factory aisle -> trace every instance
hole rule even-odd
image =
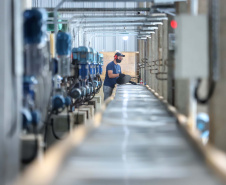
[[[197,152],[187,138],[183,134],[183,132],[176,123],[176,119],[167,111],[165,107],[145,86],[137,85],[122,85],[117,88],[115,99],[109,105],[104,113],[101,126],[97,129],[89,134],[80,146],[72,150],[65,161],[53,183],[55,185],[73,185],[77,184],[82,185],[148,185],[152,184],[157,185],[200,185],[200,183],[207,185],[216,185],[221,184],[210,169],[206,165],[202,155]]]

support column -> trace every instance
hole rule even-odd
[[[139,62],[142,63],[142,59],[143,59],[145,55],[144,52],[145,47],[144,46],[144,40],[138,40],[139,54]],[[145,81],[145,70],[144,65],[140,70],[140,77],[143,81],[144,83]],[[145,8],[146,6],[146,2],[140,2],[136,4],[138,5],[137,6],[140,8]],[[146,16],[146,12],[139,12],[142,14],[144,13]]]
[[[158,30],[155,30],[155,36],[154,34],[155,39],[154,46],[154,61],[158,60],[159,59],[158,55],[159,57],[158,44]],[[156,78],[156,74],[153,74],[154,86],[154,90],[158,92],[158,80]],[[155,69],[159,68],[157,67],[159,66],[154,66]],[[156,70],[153,72],[155,73],[158,71]]]
[[[1,81],[0,96],[1,105],[0,103],[0,184],[3,185],[8,184],[12,184],[18,175],[19,170],[20,166],[19,140],[21,131],[21,119],[22,87],[22,81],[23,67],[22,63],[23,59],[22,50],[22,12],[20,6],[21,2],[17,0],[0,0],[0,10],[1,14],[0,19],[0,24],[3,25],[0,30],[0,38],[1,42],[0,49],[0,77]]]
[[[226,123],[225,125],[226,117],[225,109],[226,107],[226,72],[225,74],[226,68],[226,61],[225,63],[226,55],[226,51],[225,53],[226,45],[226,32],[225,34],[226,25],[225,21],[226,17],[226,10],[225,12],[226,5],[226,1],[224,0],[220,0],[215,2],[220,3],[215,6],[210,6],[215,9],[212,11],[217,12],[218,12],[219,16],[219,27],[217,28],[219,32],[217,33],[218,37],[219,38],[214,38],[219,40],[219,42],[215,43],[218,45],[219,67],[218,69],[220,74],[219,75],[219,79],[217,82],[213,97],[211,99],[209,104],[210,126],[210,143],[214,145],[216,147],[224,151],[226,151],[226,133],[225,135],[226,127]]]
[[[162,60],[164,67],[164,72],[167,73],[168,73],[168,67],[169,66],[165,65],[165,63],[168,59],[168,20],[163,20],[163,39],[162,56]],[[168,94],[167,87],[167,80],[163,80],[165,81],[162,81],[162,96],[163,96],[166,101],[167,99]],[[163,78],[168,78],[168,75],[164,74],[166,75],[163,75]]]
[[[162,51],[163,52],[162,46],[163,48],[163,25],[158,25],[158,59],[156,60],[160,60],[156,63],[160,64],[159,68],[158,66],[159,72],[163,72],[163,68],[164,69],[162,65],[161,67],[163,55]],[[163,94],[163,92],[161,91],[163,91],[162,87],[163,85],[162,80],[158,80],[156,77],[157,87],[157,91],[160,96],[164,95]],[[160,78],[164,77],[162,76],[164,75],[159,75]]]
[[[147,66],[150,62],[148,61],[151,61],[151,53],[152,55],[151,50],[151,39],[153,38],[147,38]],[[149,67],[146,67],[146,83],[149,87],[150,86],[151,78]]]
[[[175,41],[175,35],[174,31],[168,23],[168,33],[167,38],[169,39],[168,50],[168,58],[166,64],[167,62],[167,78],[167,99],[168,103],[174,106],[175,106],[175,86],[174,71],[175,59],[174,55],[175,51],[174,45]],[[168,17],[169,24],[173,18],[173,17],[169,15]]]
[[[144,40],[139,40],[139,63],[142,63],[142,61],[144,57]],[[144,83],[144,67],[143,65],[140,69],[140,77],[143,81]]]
[[[176,79],[175,82],[175,105],[179,111],[181,113],[187,116],[189,116],[189,110],[190,104],[189,106],[190,100],[190,95],[189,84],[189,80],[187,79]],[[189,13],[188,12],[188,7],[186,2],[180,2],[176,3],[177,10],[177,14]]]
[[[150,65],[154,64],[151,62],[154,61],[155,49],[154,51],[155,46],[154,48],[155,44],[155,33],[152,33],[151,36],[151,52],[149,65]],[[150,72],[150,79],[151,77],[150,82],[150,86],[153,90],[154,88],[154,75],[153,75],[151,70],[149,70]],[[151,68],[153,68],[152,65]]]

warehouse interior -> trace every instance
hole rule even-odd
[[[0,0],[0,22],[2,26],[0,30],[0,75],[1,79],[0,98],[0,185],[135,185],[201,185],[219,185],[226,184],[226,79],[226,54],[224,50],[226,46],[226,0],[218,0],[88,0]],[[107,85],[109,79],[115,80],[113,88]],[[110,64],[114,64],[115,69],[109,69]]]

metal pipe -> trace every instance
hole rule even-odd
[[[118,33],[126,35],[126,34],[131,33],[141,33],[138,31],[131,31],[127,32],[117,31],[94,31],[92,32],[84,32],[87,34],[100,33]]]
[[[83,26],[83,29],[96,28],[102,28],[117,27],[124,27],[122,28],[129,27],[135,27],[140,25],[140,26],[144,25],[141,23],[137,23],[139,24],[127,24],[121,25],[123,24],[113,25],[112,24],[106,25],[97,25]]]
[[[105,35],[105,37],[109,37],[120,36],[126,36],[123,34],[108,34],[110,35]],[[128,34],[130,35],[126,35],[129,36],[138,36],[138,34]],[[95,37],[103,37],[103,34],[99,35],[95,35]]]
[[[155,30],[159,28],[155,26],[151,27],[143,27],[145,26],[141,27],[141,30],[146,31]]]
[[[58,18],[62,21],[67,21],[73,19],[93,19],[91,20],[96,19],[106,19],[110,18],[115,19],[121,18],[119,19],[125,19],[129,18],[134,19],[139,18],[143,19],[147,18],[149,20],[162,20],[169,19],[165,16],[155,16],[151,15],[153,16],[146,15],[148,16],[142,15],[119,15],[115,16],[109,15],[105,16],[107,15],[90,15],[86,16],[88,15],[80,16],[77,15],[73,16],[69,18],[63,18],[65,17]],[[52,17],[48,18],[48,20],[54,20],[54,18],[50,18]]]
[[[114,22],[113,21],[111,22],[107,22],[107,23],[103,21],[104,22],[94,22],[84,23],[82,27],[91,26],[91,24],[94,24],[95,28],[98,24],[101,25],[102,25],[106,27],[113,25],[113,26],[120,25],[123,27],[126,27],[126,25],[142,26],[150,27],[153,26],[157,27],[155,26],[159,24],[163,25],[162,24],[161,22],[148,22],[144,21],[140,22],[136,21],[132,22],[133,21],[116,22],[118,21]]]
[[[125,21],[138,22],[142,21],[147,22],[145,21],[150,22],[158,22],[163,20],[167,20],[169,18],[164,17],[160,18],[148,18],[142,17],[138,19],[137,18],[129,17],[121,17],[119,21],[116,17],[116,19],[112,17],[113,18],[105,18],[107,17],[97,18],[101,20],[98,20],[94,18],[96,17],[90,18],[88,18],[88,22],[86,18],[82,18],[82,20],[81,21],[77,20],[78,21],[73,21],[75,18],[72,17],[71,19],[67,20],[58,20],[59,25],[60,24],[64,23],[65,24],[78,23],[83,24],[81,23],[85,24],[83,23],[89,24],[89,22],[95,23],[95,21],[97,22],[108,23],[111,21],[114,22],[121,22]],[[48,24],[52,24],[55,23],[51,20],[48,20],[47,23]],[[129,20],[132,18],[133,21]],[[102,20],[105,19],[105,21]],[[86,20],[86,22],[83,21]],[[109,20],[106,20],[107,19]]]
[[[95,0],[94,2],[144,2],[144,0],[108,0],[110,1],[102,0]],[[76,2],[92,2],[94,1],[92,0],[69,0],[67,1]],[[171,2],[182,1],[187,1],[185,0],[171,0]]]
[[[143,27],[148,28],[159,28],[155,25],[143,25]]]
[[[82,28],[90,26],[95,27],[93,26],[98,27],[96,26],[108,27],[113,26],[113,27],[117,26],[126,27],[126,25],[141,26],[145,26],[145,24],[141,22],[142,23],[137,22],[133,23],[127,23],[129,22],[125,23],[122,23],[113,22],[109,23],[104,23],[106,24],[102,23],[89,23],[88,25],[84,24],[80,27],[84,27]],[[149,25],[148,27],[153,25],[154,24],[149,24]]]
[[[46,7],[45,9],[50,12],[56,11],[54,10],[58,7],[57,11],[58,10],[60,12],[74,12],[72,13],[80,11],[83,12],[87,11],[96,12],[94,11],[103,12],[110,11],[114,12],[121,11],[127,11],[125,12],[131,11],[129,12],[133,11],[134,12],[145,11],[149,12],[150,10],[150,8],[58,8],[63,4],[59,3],[60,6],[58,6],[55,8],[50,8]],[[63,0],[60,2],[64,2],[67,0]]]
[[[118,20],[118,19],[111,18],[108,20],[103,21],[104,18],[100,19],[99,17],[100,20],[96,19],[88,19],[87,21],[87,19],[83,18],[83,20],[81,20],[71,21],[74,19],[66,20],[58,20],[57,23],[60,24],[76,23],[79,22],[81,24],[83,23],[84,24],[86,23],[87,24],[90,22],[94,22],[94,24],[96,20],[96,22],[100,22],[102,21],[103,23],[107,23],[112,21],[113,22],[131,21],[135,22],[142,21],[149,21],[145,18],[139,19],[134,19],[134,18],[131,20],[127,18]],[[47,23],[52,24],[55,22],[51,20],[48,20]],[[153,20],[156,21],[160,21],[158,20]],[[85,23],[84,20],[84,19],[85,19]]]
[[[175,12],[175,8],[168,9],[170,8],[165,9],[157,8],[156,10],[161,13],[164,13],[172,16],[176,16]]]
[[[141,18],[141,17],[145,19],[147,18],[145,17],[148,17],[148,21],[150,21],[152,19],[153,21],[162,20],[168,17],[162,16],[155,16],[153,15],[149,17],[150,16],[136,16],[138,15],[133,16],[135,15],[131,16],[122,15],[120,16],[115,16],[122,19],[123,18]],[[76,18],[82,18],[81,22],[79,23],[82,23],[84,19],[88,18],[86,17],[92,18],[92,20],[94,20],[93,18],[95,17],[91,16],[84,16],[82,17],[74,16],[70,18],[68,22],[69,22],[69,28],[71,24],[71,23],[75,23],[71,21]],[[96,19],[98,17],[102,19],[105,18],[103,19],[108,18],[113,18],[114,21],[115,19],[115,17],[113,16],[95,16]],[[78,25],[79,21],[78,22],[77,20],[76,25]]]
[[[198,14],[198,0],[191,0],[190,4],[191,14],[192,15],[197,16]]]
[[[87,19],[92,18],[90,19],[103,18],[148,18],[146,17],[151,18],[156,16],[151,16],[135,15],[121,15],[113,16],[107,15],[109,16],[99,15],[90,15],[86,16],[88,15],[80,16],[77,15],[73,16],[69,18],[59,18],[62,20],[69,20],[73,18],[74,19],[83,19],[81,18]],[[48,18],[48,20],[53,20],[53,18]],[[161,18],[162,17],[164,16],[157,16]]]
[[[135,28],[136,29],[95,29],[87,30],[84,32],[91,32],[106,31],[116,31],[120,32],[135,31],[152,31],[156,29],[158,29],[158,27],[153,27],[153,29],[141,29],[143,28],[139,29]]]
[[[105,31],[116,31],[121,32],[134,31],[141,31],[138,29],[90,29],[92,30],[87,30],[84,32],[92,32]]]
[[[146,25],[156,25],[161,24],[163,23],[158,20],[151,21],[145,20],[136,20],[134,21],[116,20],[113,19],[109,21],[101,21],[103,20],[97,21],[99,20],[91,21],[84,21],[86,22],[81,21],[78,23],[83,24],[106,24],[106,23],[110,24],[110,23],[114,24],[123,23],[121,24],[134,23],[142,23]],[[53,23],[53,21],[47,21],[48,24]],[[72,21],[69,23],[76,23],[79,21]],[[61,24],[65,22],[59,21],[57,22]]]
[[[118,25],[112,25],[114,24],[105,25],[107,24],[103,25],[97,25],[83,26],[83,29],[94,28],[99,28],[114,27],[125,27],[123,28],[128,27],[135,27],[139,26],[147,28],[152,28],[153,26],[153,30],[155,27],[155,29],[159,29],[155,26],[151,25],[145,25],[142,23],[138,23],[134,24],[126,24],[122,25],[124,24]]]
[[[89,35],[94,33],[98,33],[96,34],[101,33],[105,33],[116,34],[125,36],[128,35],[126,36],[131,35],[148,35],[149,37],[150,33],[148,33],[142,32],[144,33],[138,32],[129,32],[125,33],[117,32],[94,32],[92,33],[87,33],[85,34],[89,34]],[[103,37],[103,34],[102,35]]]

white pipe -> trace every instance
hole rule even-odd
[[[191,15],[197,16],[198,14],[198,0],[190,0],[191,2],[190,7],[191,11]]]
[[[32,0],[21,0],[21,8],[22,12],[25,10],[33,8],[32,7]]]

